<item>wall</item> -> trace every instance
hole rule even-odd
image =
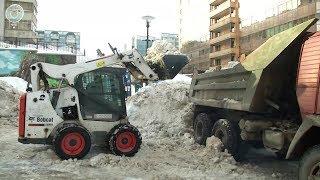
[[[9,75],[18,71],[22,60],[27,54],[28,53],[27,51],[15,50],[0,50],[0,75]]]
[[[181,51],[181,53],[186,54],[190,60],[190,62],[183,68],[182,73],[186,73],[188,74],[193,73],[194,69],[206,71],[210,67],[212,62],[210,60],[209,62],[210,47],[209,42],[204,42],[192,41],[187,43],[186,43],[182,46]]]
[[[5,8],[5,0],[0,0],[0,37],[3,37],[4,35],[4,25],[5,11],[4,6]]]
[[[29,81],[30,79],[30,74],[29,69],[30,65],[35,63],[38,62],[45,62],[58,65],[63,64],[68,64],[75,63],[76,61],[76,56],[65,55],[45,54],[38,54],[34,51],[16,50],[0,50],[0,76],[17,76]]]

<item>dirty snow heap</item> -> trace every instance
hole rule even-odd
[[[8,124],[9,125],[17,125],[18,108],[18,104],[19,96],[20,96],[22,92],[16,89],[15,88],[4,81],[0,80],[0,92],[1,96],[0,101],[0,125]]]
[[[181,54],[172,44],[166,41],[162,40],[156,40],[148,50],[145,59],[148,62],[152,62],[153,64],[162,63],[162,59],[164,55],[177,55]]]

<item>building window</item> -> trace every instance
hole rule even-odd
[[[212,53],[214,52],[214,45],[210,45],[210,51],[209,49],[210,53]]]
[[[235,61],[235,56],[233,55],[231,55],[231,61]]]
[[[234,48],[235,46],[235,39],[231,39],[231,46],[229,47]]]
[[[215,51],[220,51],[221,49],[221,45],[215,45]]]
[[[221,32],[216,32],[215,35],[215,37],[219,37]]]
[[[214,32],[212,30],[210,33],[210,39],[213,39],[214,37]]]
[[[215,66],[221,66],[221,59],[215,59]]]

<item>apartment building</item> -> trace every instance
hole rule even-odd
[[[37,39],[36,29],[37,27],[37,1],[35,0],[0,0],[0,40],[5,41],[11,43],[15,42],[18,38],[20,43],[36,43]],[[9,20],[5,18],[5,13],[7,8],[12,4],[16,4],[20,5],[23,9],[24,11],[24,15],[21,21],[19,22],[14,26],[12,24]]]
[[[229,61],[236,61],[240,54],[240,27],[239,8],[240,6],[238,0],[210,0],[210,28],[209,26],[210,34],[210,64],[214,66],[226,66]]]

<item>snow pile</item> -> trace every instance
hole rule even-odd
[[[8,124],[15,125],[17,124],[18,108],[19,97],[21,93],[10,85],[5,82],[0,80],[0,92],[1,96],[0,101],[0,125]]]
[[[228,63],[227,67],[222,68],[222,70],[228,69],[232,69],[233,68],[241,62],[235,61],[232,61],[228,62]]]
[[[185,133],[190,132],[192,117],[193,107],[191,103],[189,103],[187,95],[190,86],[188,77],[182,75],[173,80],[168,80],[146,86],[133,96],[128,99],[128,107],[127,105],[129,119],[132,124],[139,128],[145,140],[154,139],[183,136]]]
[[[172,44],[166,41],[162,40],[158,40],[154,42],[152,46],[148,49],[147,54],[145,58],[146,61],[155,64],[162,64],[162,59],[164,55],[169,55],[167,54],[174,55],[179,55],[180,53]]]
[[[179,74],[175,76],[172,80],[167,80],[170,82],[175,82],[180,83],[178,82],[188,84],[190,86],[192,79],[192,78],[185,75]]]
[[[227,66],[222,68],[221,67],[221,66],[210,67],[207,71],[204,72],[207,73],[208,73],[221,70],[225,70],[234,68],[234,67],[240,63],[239,61],[231,61],[229,62],[228,62]]]
[[[25,92],[27,87],[28,82],[25,81],[25,80],[18,77],[0,77],[0,81],[3,81],[10,85],[15,89],[22,92]]]

